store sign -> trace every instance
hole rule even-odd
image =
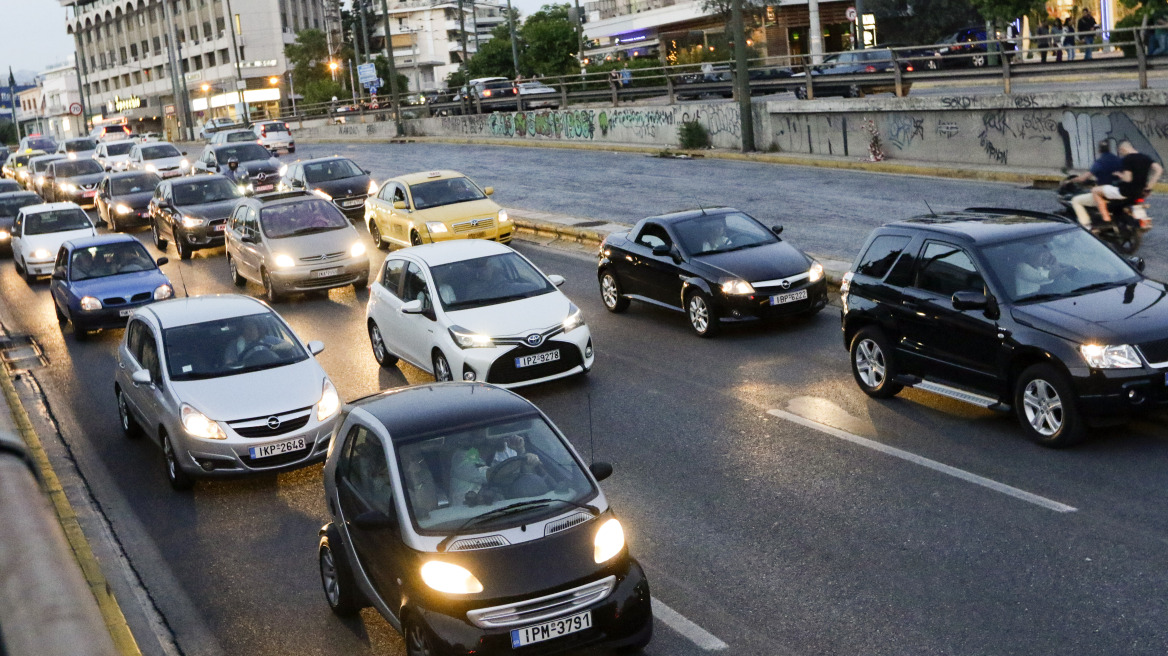
[[[144,104],[139,96],[131,96],[127,98],[122,98],[116,95],[113,100],[108,103],[109,112],[111,113],[140,108]]]

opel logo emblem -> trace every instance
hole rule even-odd
[[[274,430],[278,429],[281,425],[281,421],[277,416],[272,416],[268,418],[266,423],[269,429]]]
[[[537,333],[532,333],[525,338],[525,342],[530,346],[535,347],[539,346],[543,340],[543,336]]]
[[[782,288],[787,289],[789,288],[791,284],[789,280],[783,280],[781,283]]]

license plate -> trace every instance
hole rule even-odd
[[[91,190],[89,191],[84,191],[82,195],[86,198],[92,198],[96,195],[96,191]]]
[[[223,224],[218,224],[213,226],[213,231],[216,232],[225,232],[226,225],[225,223]]]
[[[345,207],[357,207],[363,204],[363,200],[349,200],[342,203]]]
[[[1147,219],[1148,217],[1146,208],[1142,205],[1134,205],[1131,210],[1131,213],[1133,217],[1140,220]]]
[[[591,615],[589,610],[585,612],[533,626],[511,630],[512,648],[515,648],[559,637],[591,628]]]
[[[255,191],[258,192],[270,191],[274,189],[274,184],[270,184],[266,185],[259,185],[255,187]]]
[[[133,309],[123,309],[119,311],[119,316],[122,317],[128,317],[133,313]]]
[[[537,365],[560,360],[560,353],[558,349],[553,351],[518,357],[515,358],[516,367],[520,368]]]
[[[329,277],[340,274],[340,268],[332,268],[330,269],[319,270],[311,272],[312,277],[319,278]]]
[[[808,299],[808,290],[804,289],[789,293],[774,295],[770,297],[770,305],[773,306]]]
[[[249,454],[252,459],[259,459],[292,452],[304,449],[306,445],[304,438],[297,439],[249,448]]]
[[[474,232],[468,234],[468,239],[481,239],[485,237],[486,233],[485,231],[480,231]]]

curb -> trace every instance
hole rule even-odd
[[[42,445],[41,441],[24,408],[8,371],[0,366],[0,383],[14,422],[27,447],[29,456],[35,464],[41,478],[41,490],[49,497],[60,524],[84,578],[97,603],[100,612],[117,652],[123,656],[143,656],[135,639],[81,528],[74,510],[66,495]]]

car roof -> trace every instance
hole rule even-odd
[[[216,135],[228,135],[236,133],[246,133],[251,134],[253,130],[246,128],[235,128],[237,129],[225,130],[216,133]]]
[[[467,427],[539,415],[537,408],[527,400],[509,391],[484,383],[449,382],[413,386],[391,390],[357,400],[350,404],[369,413],[386,428],[394,442],[439,432],[452,433]]]
[[[114,180],[131,177],[135,177],[143,175],[153,175],[157,176],[157,174],[148,171],[136,170],[128,170],[126,171],[109,172],[108,175],[109,179]]]
[[[1003,209],[986,211],[961,211],[924,215],[886,224],[885,228],[899,228],[918,231],[923,230],[975,243],[988,243],[1062,231],[1075,225],[1060,217],[1022,210],[1012,211]]]
[[[715,208],[702,208],[682,211],[661,215],[647,217],[641,221],[652,221],[665,224],[690,219],[704,215],[708,215],[712,216],[733,213],[741,213],[741,211],[734,208],[726,207],[717,207]]]
[[[139,311],[151,312],[163,329],[180,326],[264,313],[273,311],[266,305],[254,298],[237,294],[215,294],[171,299],[151,304]]]
[[[20,197],[33,196],[39,197],[39,195],[34,192],[23,190],[16,191],[4,192],[0,193],[0,200],[6,200]]]
[[[258,194],[244,198],[245,202],[251,201],[260,203],[264,206],[269,206],[299,200],[309,199],[324,200],[319,194],[303,190],[293,190],[289,191],[280,191]]]
[[[70,240],[62,244],[73,249],[74,249],[118,243],[137,242],[138,240],[131,235],[120,233],[109,233],[101,235]]]
[[[408,185],[412,185],[434,180],[449,179],[461,177],[467,177],[463,174],[453,170],[435,170],[431,171],[408,173],[391,179]]]
[[[53,161],[61,159],[66,159],[66,156],[56,153],[48,154],[36,156],[29,159],[29,163],[38,162],[42,162]]]
[[[472,259],[513,252],[511,248],[503,244],[487,240],[471,239],[453,240],[411,247],[403,252],[415,257],[431,267]]]
[[[172,190],[175,186],[184,185],[190,185],[197,184],[215,178],[226,180],[228,179],[222,174],[201,174],[197,176],[187,176],[161,181],[170,183]]]
[[[334,154],[334,155],[309,159],[297,160],[291,163],[294,164],[298,164],[302,165],[318,163],[327,161],[344,159],[352,162],[353,160],[345,156],[341,156],[338,154]]]
[[[45,203],[27,206],[20,210],[25,214],[34,214],[57,210],[75,208],[81,210],[80,206],[72,202],[55,202],[53,203]]]

